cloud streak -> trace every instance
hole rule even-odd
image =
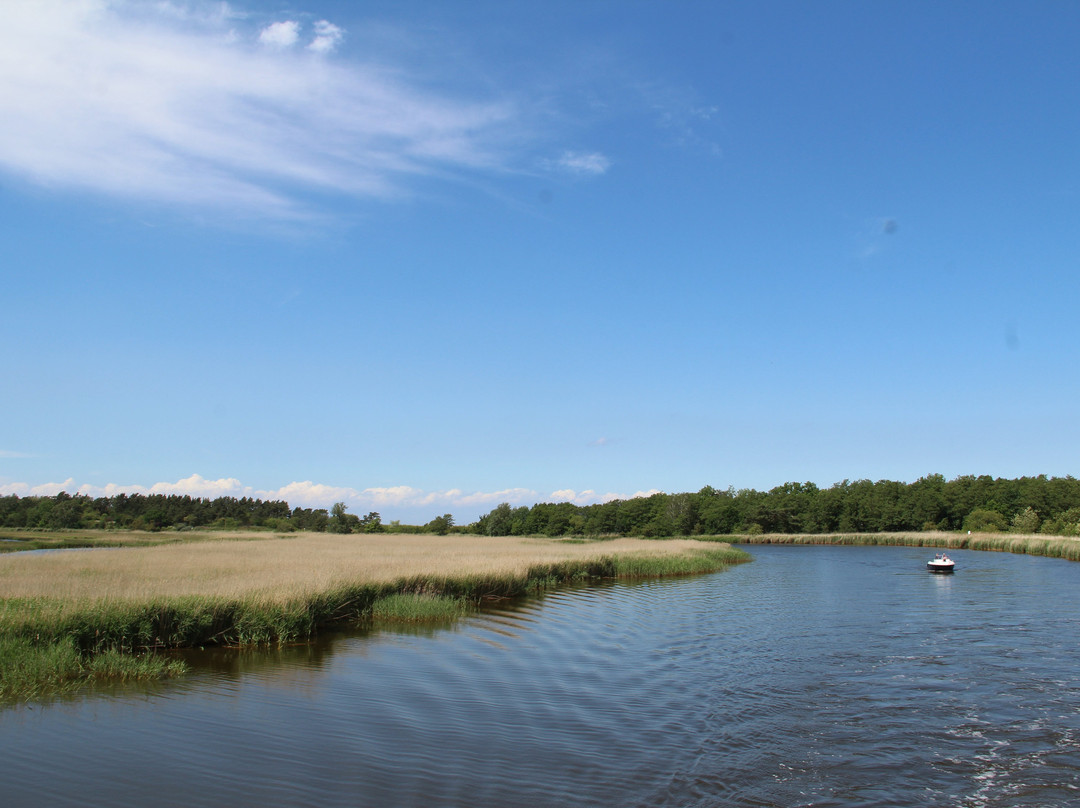
[[[334,50],[344,37],[344,30],[328,21],[323,20],[315,23],[315,37],[307,47],[312,51],[319,53],[328,53]]]
[[[560,489],[547,494],[524,488],[466,492],[460,489],[429,491],[409,486],[356,488],[303,481],[295,481],[275,489],[260,489],[246,485],[236,478],[207,479],[196,473],[175,482],[159,482],[149,485],[108,483],[104,485],[78,484],[74,478],[36,485],[17,483],[0,484],[0,495],[35,496],[53,496],[62,491],[94,497],[109,497],[121,494],[176,495],[214,499],[220,497],[249,497],[267,500],[284,500],[294,507],[329,508],[334,502],[343,502],[354,512],[390,510],[416,512],[429,508],[433,516],[437,511],[458,510],[479,515],[506,501],[513,505],[532,505],[538,502],[568,502],[584,505],[649,496],[661,492],[657,489],[636,492],[630,495],[589,490]]]
[[[569,175],[582,177],[599,176],[607,173],[611,167],[611,160],[604,154],[597,152],[564,151],[556,160],[545,160],[542,164],[546,169]]]
[[[406,195],[419,177],[463,177],[473,171],[505,171],[507,148],[523,131],[516,108],[507,101],[462,99],[424,89],[399,66],[330,59],[347,32],[326,19],[310,25],[282,19],[259,28],[225,3],[132,3],[121,0],[38,0],[6,7],[0,45],[0,169],[48,187],[88,190],[121,198],[195,207],[250,217],[303,218],[313,214],[321,195],[382,199]]]

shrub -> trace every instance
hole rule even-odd
[[[1037,531],[1040,523],[1040,519],[1036,511],[1029,506],[1022,511],[1017,513],[1010,522],[1010,532],[1025,534],[1031,534]]]
[[[1009,528],[1009,524],[1005,516],[995,510],[984,508],[977,508],[968,515],[963,524],[963,529],[974,532],[1004,532]]]
[[[1041,526],[1040,533],[1051,535],[1066,536],[1080,536],[1080,507],[1073,507],[1053,519],[1047,519]]]

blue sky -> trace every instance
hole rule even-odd
[[[1072,3],[790,2],[429,2],[157,3],[47,0],[6,5],[0,35],[0,352],[0,494],[154,492],[270,497],[420,523],[447,511],[464,523],[502,502],[596,501],[651,492],[884,478],[911,481],[929,473],[1062,476],[1077,473],[1080,318],[1080,103],[1080,6]]]

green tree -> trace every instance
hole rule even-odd
[[[1009,525],[1008,520],[999,512],[991,508],[984,507],[973,510],[963,522],[963,529],[975,532],[1002,532],[1008,529]]]
[[[1080,507],[1073,507],[1053,518],[1045,520],[1040,529],[1040,533],[1061,536],[1080,536]]]
[[[424,526],[426,530],[437,535],[447,535],[454,524],[454,520],[451,514],[448,513],[441,516],[436,517]]]
[[[378,533],[383,532],[385,528],[382,524],[379,512],[370,512],[360,520],[361,527],[361,531],[365,533]]]
[[[480,520],[480,532],[489,536],[502,536],[511,535],[513,531],[513,512],[510,504],[505,502],[500,504],[492,511]]]
[[[330,518],[327,527],[328,532],[335,533],[346,534],[351,532],[351,526],[346,514],[347,508],[343,502],[337,502],[332,507],[330,513]]]
[[[45,526],[50,529],[66,529],[77,528],[81,527],[82,511],[82,497],[71,498],[65,495],[61,498],[58,494],[55,504],[46,517]]]
[[[1028,506],[1023,510],[1014,515],[1010,523],[1010,532],[1025,534],[1033,534],[1038,530],[1040,522],[1038,514],[1032,507]]]
[[[677,535],[688,536],[698,531],[698,507],[697,500],[692,494],[682,493],[669,496],[663,510],[664,520],[673,527],[673,532]]]

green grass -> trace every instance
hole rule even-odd
[[[517,597],[569,583],[600,579],[655,577],[713,572],[751,559],[748,553],[725,546],[719,547],[703,543],[700,550],[682,557],[648,557],[621,556],[535,565],[522,575],[420,576],[387,583],[346,586],[282,602],[258,598],[178,597],[139,601],[107,601],[81,606],[50,597],[0,600],[0,701],[29,700],[82,687],[93,680],[151,678],[181,674],[183,665],[164,659],[158,652],[168,649],[216,645],[249,646],[301,642],[314,637],[320,627],[340,622],[374,621],[407,623],[442,622],[456,619],[484,601]]]

